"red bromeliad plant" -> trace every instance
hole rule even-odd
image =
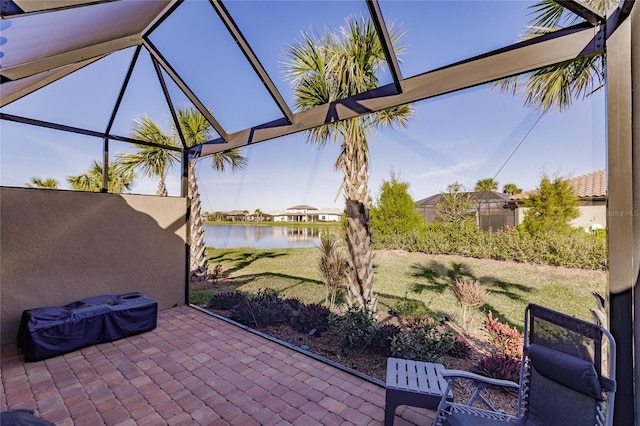
[[[484,322],[484,326],[489,336],[489,342],[502,354],[518,359],[522,359],[523,342],[524,334],[515,328],[501,322],[497,319],[494,319],[490,310]]]
[[[471,369],[472,372],[488,377],[516,382],[519,382],[520,368],[521,361],[513,357],[501,354],[492,354],[484,357],[475,365]]]

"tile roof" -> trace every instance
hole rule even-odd
[[[607,193],[606,170],[600,170],[588,174],[579,176],[568,180],[569,184],[573,187],[576,195],[580,198],[584,199],[603,198],[607,198]],[[510,199],[515,201],[525,199],[538,190],[536,189],[511,196]]]

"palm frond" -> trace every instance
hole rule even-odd
[[[131,137],[135,139],[147,142],[151,142],[163,145],[176,146],[174,139],[161,129],[159,125],[153,121],[150,117],[146,116],[135,117],[132,131],[131,132]]]
[[[71,185],[74,190],[98,192],[102,191],[102,185],[103,165],[94,160],[86,173],[75,176],[70,176],[66,179]],[[108,179],[108,192],[119,193],[130,190],[133,184],[135,176],[132,170],[119,169],[116,164],[110,164],[107,171]]]
[[[524,88],[525,105],[535,107],[544,113],[553,109],[562,111],[572,106],[573,100],[585,98],[604,86],[604,64],[603,54],[587,58],[579,58],[570,62],[555,65],[542,68],[523,78],[517,76],[503,79],[493,83],[492,88],[498,87],[503,93],[517,94],[520,88]],[[564,25],[579,22],[581,18],[568,11],[561,5],[552,0],[542,0],[531,6],[531,14],[535,15],[522,38],[532,38],[555,31]],[[585,0],[585,4],[597,11],[604,14],[617,4],[614,0]]]
[[[29,183],[24,185],[28,188],[54,189],[58,189],[58,183],[56,179],[50,178],[45,178],[45,179],[38,177],[32,177]]]
[[[194,107],[189,107],[185,108],[179,108],[177,111],[178,121],[186,143],[189,148],[206,142],[213,138],[213,128],[207,119]]]
[[[543,112],[553,109],[561,111],[571,107],[574,99],[583,98],[593,92],[594,87],[599,87],[604,78],[600,64],[601,58],[597,57],[588,57],[575,60],[567,64],[559,64],[543,68],[535,72],[530,76],[525,93],[525,104],[530,105],[538,105]]]
[[[229,169],[233,172],[233,171],[240,170],[245,168],[247,164],[247,159],[242,154],[241,150],[237,149],[232,149],[230,150],[216,153],[211,155],[211,160],[213,164],[213,169],[218,172],[223,172]]]
[[[535,16],[530,22],[533,27],[559,27],[563,19],[563,15],[566,20],[566,9],[561,5],[552,0],[542,0],[529,7],[532,11],[528,14]]]
[[[413,106],[409,104],[405,104],[383,110],[373,114],[373,125],[376,127],[391,127],[398,126],[407,128],[410,123],[414,112]]]

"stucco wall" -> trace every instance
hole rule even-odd
[[[58,306],[91,296],[139,291],[158,302],[160,309],[185,303],[186,252],[185,237],[186,200],[179,198],[110,194],[0,187],[0,245],[1,325],[0,344],[5,345],[15,341],[22,310],[45,306]]]
[[[586,229],[599,228],[604,229],[607,224],[607,215],[605,201],[595,202],[588,205],[583,205],[579,207],[580,213],[579,217],[571,222],[571,226],[581,227]]]
[[[579,213],[579,217],[572,221],[571,220],[571,225],[575,227],[580,227],[588,230],[595,225],[600,225],[601,228],[605,228],[607,221],[607,210],[605,201],[592,201],[594,202],[584,203],[578,206]],[[525,215],[529,208],[525,207],[518,207],[516,210],[516,223],[519,224],[524,221]]]

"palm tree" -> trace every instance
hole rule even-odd
[[[521,188],[517,187],[517,185],[512,183],[508,183],[503,186],[503,192],[508,194],[510,195],[514,195],[519,194],[523,192]]]
[[[474,189],[474,191],[478,192],[493,191],[497,189],[498,187],[498,183],[495,179],[491,178],[486,178],[480,180],[476,182]]]
[[[148,178],[159,177],[158,187],[156,193],[159,196],[167,196],[168,194],[165,181],[166,175],[170,168],[174,165],[179,163],[180,159],[178,155],[173,151],[152,146],[142,145],[136,145],[137,152],[133,153],[120,153],[116,154],[118,167],[123,169],[132,171],[139,170]],[[133,129],[131,136],[136,139],[143,141],[152,142],[164,145],[175,146],[176,142],[174,138],[163,131],[152,119],[147,116],[135,118]]]
[[[233,171],[244,168],[246,164],[246,159],[237,148],[228,151],[216,153],[209,156],[196,158],[189,162],[188,169],[188,197],[191,203],[190,238],[191,253],[190,260],[191,281],[207,280],[207,269],[208,261],[206,255],[200,196],[195,165],[207,158],[211,160],[213,169],[221,173],[229,169]],[[139,169],[147,176],[151,177],[155,176],[159,177],[157,194],[167,196],[165,178],[170,168],[181,163],[181,153],[157,147],[138,145],[138,150],[135,154],[118,154],[118,168],[131,171]],[[181,132],[184,137],[186,145],[190,147],[209,141],[213,138],[213,128],[207,120],[196,108],[178,108],[177,115]],[[174,123],[171,124],[171,129],[169,133],[164,132],[158,124],[148,117],[135,118],[132,136],[141,140],[171,146],[181,146],[179,133]]]
[[[74,190],[81,191],[85,191],[98,192],[102,191],[103,177],[103,165],[94,160],[89,170],[83,174],[75,176],[70,176],[66,179],[71,185]],[[108,166],[108,192],[116,193],[120,193],[131,189],[135,176],[133,172],[117,168],[117,164],[113,163]]]
[[[369,217],[369,162],[368,137],[378,127],[398,124],[406,127],[414,109],[409,105],[402,105],[382,111],[325,125],[306,132],[307,141],[321,148],[330,140],[334,143],[341,142],[341,152],[335,164],[336,169],[341,169],[344,176],[342,187],[346,203],[346,240],[349,268],[347,283],[349,302],[375,312],[378,300],[374,292],[373,255]],[[303,111],[332,101],[361,93],[378,86],[377,74],[385,62],[385,55],[372,21],[362,18],[347,20],[347,25],[334,32],[328,30],[321,36],[302,35],[302,42],[289,46],[285,65],[287,74],[294,88],[297,109]],[[390,35],[395,47],[403,34],[393,29]],[[396,47],[397,52],[403,49]]]
[[[518,76],[496,82],[503,92],[509,92],[515,95],[524,84],[525,105],[535,107],[544,113],[553,109],[561,111],[571,107],[573,100],[587,97],[604,86],[605,77],[604,54],[599,54],[591,57],[579,58],[567,63],[558,64],[541,68],[527,77],[522,85]],[[569,26],[579,22],[581,18],[569,12],[560,4],[552,0],[542,0],[531,6],[532,12],[535,16],[527,28],[527,33],[522,36],[526,38],[532,38],[555,31],[564,26]],[[583,0],[586,5],[603,14],[618,3],[614,0]]]
[[[30,188],[53,189],[58,189],[58,183],[56,179],[50,178],[43,179],[38,177],[32,177],[30,182],[25,184],[26,187]]]

